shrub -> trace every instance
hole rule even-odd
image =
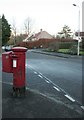
[[[77,55],[77,45],[71,45],[73,46],[69,49],[69,53],[73,55]]]

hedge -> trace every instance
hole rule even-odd
[[[75,45],[77,42],[77,40],[73,39],[41,39],[34,41],[22,42],[16,45],[18,46],[27,47],[29,49],[36,48],[40,48],[41,47],[46,48],[50,47],[50,44],[55,44],[53,45],[58,44],[59,44],[59,48],[63,49],[64,48],[68,49],[70,47],[72,47],[70,46],[74,43]]]

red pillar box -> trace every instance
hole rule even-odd
[[[12,60],[12,51],[8,52],[6,52],[2,53],[2,70],[3,72],[12,73],[13,71],[13,67],[12,63],[13,65]]]
[[[21,47],[14,47],[13,49],[12,47],[13,55],[12,53],[13,65],[13,93],[16,94],[20,94],[24,92],[25,92],[25,64],[26,54],[27,48]]]

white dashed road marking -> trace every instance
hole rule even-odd
[[[44,78],[40,75],[37,75],[41,78]]]
[[[82,106],[81,107],[84,111],[84,106]]]
[[[45,80],[47,83],[51,83],[49,81]]]
[[[29,67],[29,68],[34,70],[31,65],[26,64],[28,65],[25,66]]]
[[[73,102],[75,102],[75,100],[71,97],[69,95],[65,95],[65,97],[66,97]]]
[[[37,74],[37,72],[34,72],[34,74]]]
[[[2,83],[10,85],[13,85],[13,83],[5,82],[0,81]]]
[[[52,87],[58,91],[61,91],[56,87],[54,86]]]
[[[39,74],[43,76],[43,74],[39,72]]]

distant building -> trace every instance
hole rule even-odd
[[[82,3],[82,32],[80,32],[80,37],[83,38],[84,38],[84,0]],[[78,36],[78,32],[75,32],[75,35]]]
[[[84,32],[80,32],[80,43],[82,40],[83,37],[84,39]],[[76,39],[78,40],[78,36],[78,32],[75,32],[75,36],[77,37]]]
[[[49,32],[43,31],[41,28],[40,32],[36,33],[37,34],[31,35],[31,36],[26,38],[26,39],[23,40],[24,42],[29,41],[33,41],[41,39],[52,39],[54,37],[48,33]]]
[[[80,36],[84,36],[84,32],[80,32]],[[76,32],[75,35],[78,36],[78,32]]]

